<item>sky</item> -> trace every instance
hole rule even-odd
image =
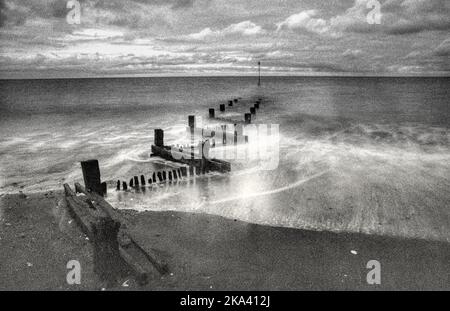
[[[80,24],[73,24],[75,8],[66,0],[0,0],[0,78],[31,78],[117,76],[255,75],[258,60],[265,75],[450,75],[450,0],[202,0],[80,0]]]

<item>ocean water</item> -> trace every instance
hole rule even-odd
[[[63,183],[83,182],[79,161],[96,157],[100,162],[102,179],[109,182],[108,200],[116,207],[140,210],[172,210],[215,214],[256,223],[319,230],[346,231],[450,240],[450,78],[264,77],[260,88],[253,77],[191,77],[187,78],[129,78],[41,80],[0,80],[0,193],[34,192],[61,189]],[[264,98],[254,123],[279,125],[278,161],[273,170],[260,170],[247,160],[232,161],[234,170],[228,174],[215,173],[174,183],[125,192],[115,192],[115,180],[129,180],[133,175],[143,174],[150,178],[152,172],[167,167],[167,163],[149,155],[155,127],[164,129],[166,145],[182,143],[188,115],[193,114],[202,117],[207,126],[208,108],[218,108],[220,104],[237,97],[241,98],[240,103],[219,116],[239,121],[255,98]]]

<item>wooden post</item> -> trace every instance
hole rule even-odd
[[[180,169],[183,177],[186,177],[187,175],[187,167],[185,166],[181,167]]]
[[[256,114],[256,110],[255,107],[251,107],[250,109],[250,113],[252,114]]]
[[[124,180],[124,182],[122,182],[122,188],[123,190],[127,190],[127,184]]]
[[[230,100],[229,99],[228,106],[233,106],[233,102],[234,101]]]
[[[250,124],[251,122],[251,113],[245,113],[245,122],[246,124]]]
[[[234,103],[237,103],[238,101],[238,99],[234,99]]]
[[[188,118],[188,126],[192,129],[196,127],[195,115],[189,115]]]
[[[223,112],[225,111],[225,104],[220,104],[220,111]]]
[[[136,176],[134,176],[134,185],[136,188],[139,187],[139,178]]]
[[[148,180],[148,184],[151,185],[153,183],[151,178],[149,179]]]
[[[259,109],[259,102],[256,102],[254,105],[255,108],[258,109]]]
[[[120,185],[121,183],[119,179],[117,182],[116,190],[120,191],[118,190],[120,190]]]
[[[155,146],[162,147],[164,147],[164,131],[161,129],[155,129],[154,132],[154,136]]]
[[[159,182],[162,182],[163,181],[163,177],[161,172],[157,172],[157,174]]]
[[[134,178],[130,179],[129,183],[130,187],[133,187],[134,185],[133,179]]]
[[[209,110],[209,118],[215,118],[215,109],[211,108]]]
[[[227,127],[226,125],[221,125],[222,129],[222,143],[223,145],[227,145],[227,139],[226,135]]]
[[[141,177],[141,185],[144,186],[146,185],[146,183],[144,175],[139,176]]]
[[[152,179],[153,179],[153,183],[156,183],[157,182],[156,178],[156,174],[157,173],[153,172]]]
[[[101,183],[100,171],[99,166],[98,160],[89,160],[87,161],[82,161],[81,164],[85,187],[88,191],[94,192],[102,196],[104,195]]]

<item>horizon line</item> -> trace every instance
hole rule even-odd
[[[69,79],[101,79],[124,78],[176,78],[215,77],[251,77],[258,79],[258,73],[240,73],[236,74],[230,73],[213,73],[209,74],[207,73],[177,74],[179,73],[169,74],[116,74],[94,75],[85,75],[61,76],[57,75],[49,76],[34,76],[22,77],[18,76],[4,77],[0,75],[0,80],[46,80]],[[261,75],[261,79],[276,77],[358,77],[374,77],[372,78],[383,77],[401,78],[406,77],[450,77],[450,72],[444,72],[440,73],[436,72],[424,73],[410,73],[406,74],[392,73],[381,73],[341,72],[335,73],[331,72],[317,73],[301,73],[296,74],[285,72],[281,72],[279,73],[272,73],[264,75]]]

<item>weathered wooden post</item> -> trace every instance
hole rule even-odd
[[[186,166],[184,166],[180,168],[183,178],[184,177],[188,176],[187,175],[187,170]]]
[[[146,181],[144,175],[139,176],[141,177],[141,185],[144,186],[146,185]]]
[[[156,129],[155,128],[154,133],[155,146],[160,147],[164,147],[164,131],[161,129]]]
[[[227,125],[221,125],[222,131],[222,144],[225,145],[227,144],[227,136],[226,138],[227,132],[226,134],[227,129]]]
[[[99,165],[98,160],[88,160],[86,161],[82,161],[81,164],[82,172],[84,180],[85,188],[89,191],[94,192],[102,196],[104,195],[104,186],[102,186],[101,181]]]
[[[220,104],[220,111],[223,112],[225,111],[225,104]]]
[[[128,187],[127,188],[127,184],[124,180],[124,182],[122,182],[122,189],[126,191]]]
[[[215,118],[215,109],[211,108],[209,110],[209,118]]]
[[[157,182],[156,178],[156,174],[157,173],[153,172],[152,179],[153,179],[153,183],[156,183]]]
[[[129,182],[130,187],[133,187],[134,185],[133,178],[131,178]]]
[[[196,127],[196,122],[195,115],[189,115],[188,118],[188,125],[191,129]]]
[[[233,102],[234,101],[230,100],[229,99],[228,106],[233,106]]]
[[[245,113],[245,122],[246,124],[250,124],[251,122],[251,113]]]
[[[250,109],[250,113],[252,114],[256,114],[256,110],[255,107],[251,107]]]
[[[120,189],[120,184],[121,184],[120,180],[117,180],[117,184],[116,189],[118,192]]]
[[[136,188],[139,187],[139,178],[136,176],[134,176],[134,185]]]
[[[259,102],[256,102],[254,105],[255,108],[258,109],[259,109]]]

